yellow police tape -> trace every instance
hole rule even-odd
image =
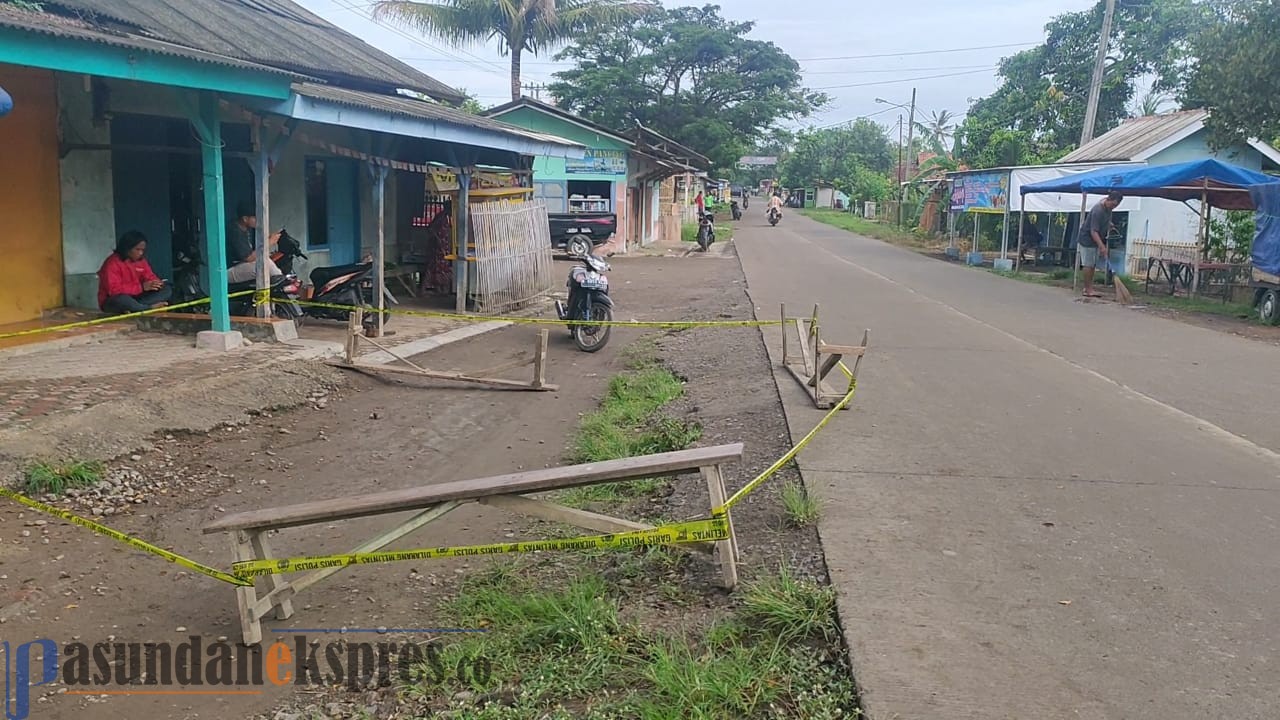
[[[730,533],[727,515],[722,512],[709,518],[669,524],[649,529],[622,533],[536,541],[524,541],[465,546],[450,546],[409,550],[242,561],[233,564],[232,571],[238,577],[245,578],[329,568],[403,561],[547,551],[617,549],[662,545],[711,542],[729,539]]]
[[[516,324],[578,325],[620,327],[640,327],[674,329],[698,327],[758,327],[783,325],[781,320],[729,320],[707,321],[606,321],[566,320],[551,318],[537,318],[510,316],[495,316],[473,315],[436,311],[393,309],[384,307],[383,311],[388,314],[476,322],[506,322]],[[354,310],[356,306],[301,300],[293,300],[298,306],[330,309],[348,312]],[[365,306],[361,308],[367,313],[377,313],[376,308]]]
[[[709,518],[674,523],[639,531],[549,540],[462,546],[447,546],[413,550],[298,557],[235,562],[230,573],[207,566],[75,514],[37,501],[0,486],[0,496],[8,497],[30,508],[65,520],[210,577],[238,586],[251,586],[253,577],[325,568],[451,557],[465,557],[543,551],[618,549],[647,546],[721,541],[730,538],[728,512],[731,507],[770,478],[789,462],[842,410],[854,399],[857,384],[852,372],[842,362],[837,365],[850,380],[849,390],[800,441],[759,475],[736,492],[721,506],[713,509]]]
[[[139,317],[178,310],[210,303],[210,298],[204,298],[197,300],[131,313],[104,317],[52,326],[0,334],[0,339],[57,332],[84,327],[88,327],[133,319]],[[256,303],[259,296],[255,290],[246,290],[227,295],[229,299],[254,294]]]
[[[32,509],[60,518],[141,550],[158,556],[194,571],[234,585],[243,586],[251,586],[252,582],[191,560],[124,533],[58,508],[37,501],[5,488],[0,488],[0,496],[8,497]]]
[[[622,549],[639,546],[710,542],[729,539],[728,509],[766,481],[796,456],[836,414],[851,402],[856,392],[856,380],[852,380],[852,373],[841,364],[842,369],[851,379],[850,388],[843,398],[792,448],[768,468],[729,498],[722,506],[713,509],[710,518],[675,523],[640,531],[552,540],[464,546],[454,546],[396,551],[296,557],[235,562],[231,572],[243,578],[336,567],[452,557],[464,557],[542,551],[604,549]]]

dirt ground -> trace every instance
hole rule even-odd
[[[229,539],[199,534],[200,526],[223,513],[559,465],[578,418],[595,408],[610,377],[626,369],[623,348],[646,334],[638,329],[617,329],[609,347],[595,355],[577,352],[561,328],[552,328],[548,377],[560,390],[547,393],[510,392],[407,379],[391,381],[350,373],[294,409],[270,413],[204,434],[178,433],[157,437],[153,451],[113,462],[112,473],[128,486],[106,523],[214,567],[230,566]],[[46,637],[58,642],[180,642],[190,635],[239,640],[233,589],[74,526],[0,503],[0,621],[10,642]],[[789,448],[790,438],[758,329],[736,328],[659,332],[655,336],[660,359],[686,381],[686,396],[671,411],[693,417],[705,428],[699,445],[745,442],[745,460],[726,469],[731,493]],[[433,627],[433,607],[488,560],[452,560],[354,567],[294,598],[295,615],[287,621],[265,621],[266,638],[298,628]],[[611,278],[618,320],[753,318],[738,260],[731,255],[687,258],[614,257]],[[261,695],[115,697],[71,696],[59,685],[36,689],[34,718],[131,718],[290,717],[281,709],[322,699],[267,685]],[[826,571],[814,530],[786,528],[777,498],[781,484],[798,476],[790,466],[734,511],[746,575],[787,562],[802,575],[825,581]],[[537,537],[538,523],[471,503],[396,544],[392,548],[478,543]],[[519,324],[418,356],[417,360],[439,370],[494,366],[529,348],[536,330]],[[272,540],[277,554],[345,552],[394,523],[399,516],[284,530]],[[691,518],[706,514],[706,489],[695,475],[677,479],[669,496],[652,500],[648,517]],[[712,588],[710,563],[698,560],[684,579],[708,608],[728,606],[733,599]],[[87,514],[103,502],[90,498],[60,503]]]

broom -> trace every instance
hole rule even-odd
[[[1113,283],[1117,302],[1121,304],[1128,305],[1133,304],[1133,297],[1118,273],[1113,276]]]

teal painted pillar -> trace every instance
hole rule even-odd
[[[200,95],[198,114],[193,123],[200,138],[202,149],[204,207],[205,211],[205,257],[209,268],[210,312],[212,319],[212,330],[219,332],[230,332],[227,281],[227,266],[225,242],[227,217],[224,205],[223,166],[222,142],[218,99],[216,93],[206,92]]]

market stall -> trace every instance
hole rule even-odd
[[[1068,177],[1043,181],[1022,186],[1018,193],[1023,196],[1048,193],[1081,195],[1081,208],[1087,208],[1090,195],[1099,196],[1116,191],[1128,197],[1151,197],[1187,203],[1198,202],[1199,227],[1191,269],[1192,277],[1190,292],[1194,296],[1199,288],[1201,271],[1206,268],[1205,255],[1211,209],[1240,210],[1255,210],[1255,205],[1249,189],[1254,185],[1277,183],[1280,179],[1214,159],[1208,159],[1185,163],[1131,168],[1110,167]],[[1214,265],[1208,265],[1210,270],[1219,270]]]

